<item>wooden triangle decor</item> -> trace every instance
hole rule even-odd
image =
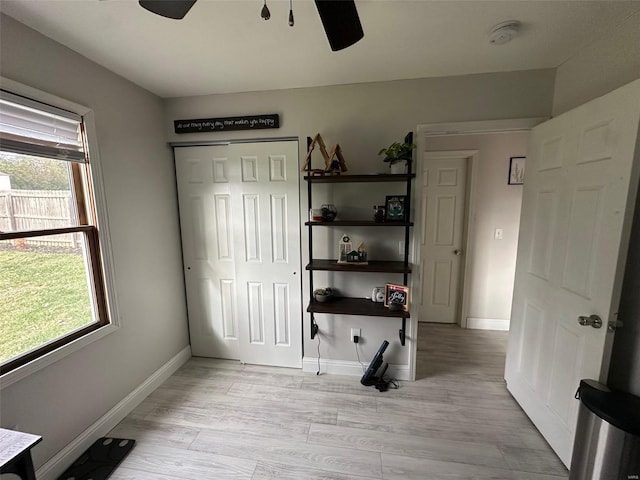
[[[347,171],[347,169],[344,157],[343,157],[341,148],[339,144],[336,144],[332,149],[329,155],[329,160],[325,164],[325,170],[336,174]]]
[[[327,173],[337,175],[347,170],[346,163],[342,154],[341,147],[337,144],[333,146],[330,152],[328,152],[324,141],[319,132],[312,140],[308,136],[308,141],[309,145],[307,154],[301,171],[310,173],[308,175],[323,175]],[[319,147],[320,152],[325,162],[324,169],[311,169],[311,155],[317,144]]]

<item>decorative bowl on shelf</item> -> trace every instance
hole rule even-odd
[[[314,299],[319,302],[323,303],[329,301],[332,297],[334,293],[332,288],[328,287],[326,288],[322,288],[314,290]]]
[[[322,220],[326,222],[330,222],[334,220],[336,218],[337,214],[337,208],[332,204],[324,204],[322,205],[321,206],[321,210]]]

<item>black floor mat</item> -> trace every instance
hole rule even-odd
[[[135,445],[135,440],[105,437],[99,439],[74,462],[57,480],[104,480],[108,478],[127,455]]]

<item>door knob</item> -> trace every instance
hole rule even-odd
[[[602,326],[602,319],[597,315],[592,315],[590,316],[579,316],[578,319],[578,323],[582,326],[591,326],[594,328],[601,328]]]
[[[455,249],[453,253],[457,256],[462,256],[463,252],[463,251],[459,249]]]

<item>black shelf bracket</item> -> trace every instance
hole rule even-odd
[[[402,317],[402,327],[399,331],[399,335],[400,341],[402,346],[405,346],[406,334],[406,318]]]

